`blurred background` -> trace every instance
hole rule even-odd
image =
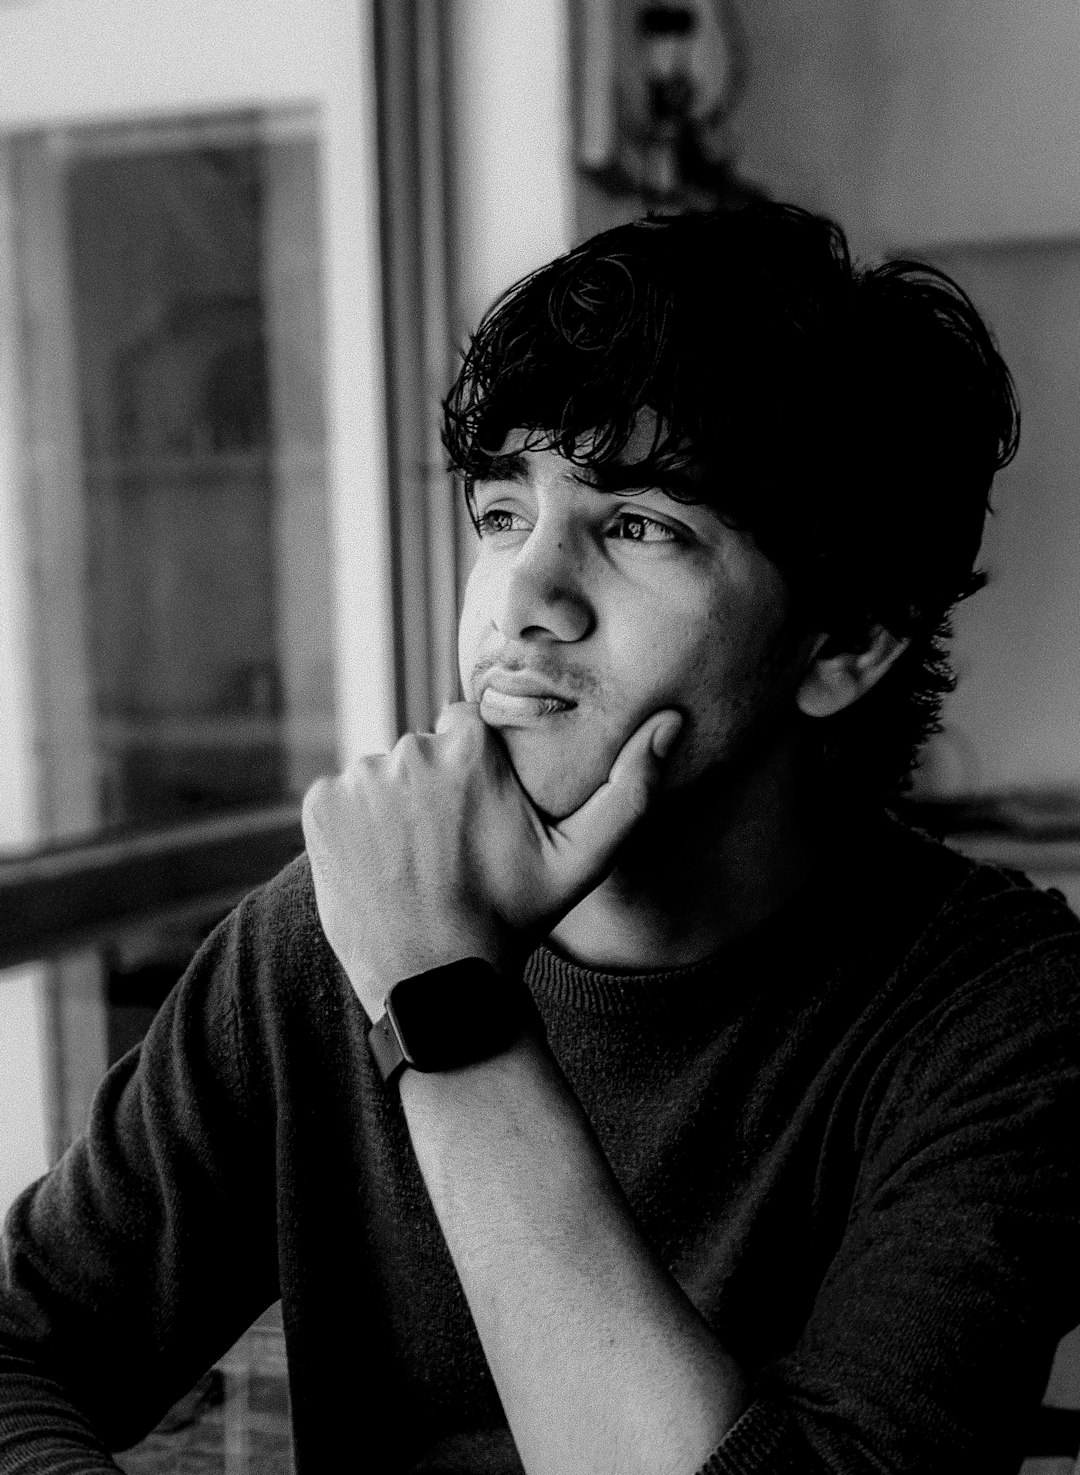
[[[958,687],[917,779],[917,817],[971,852],[1021,866],[1080,906],[1080,510],[1074,487],[1080,434],[1080,14],[1072,0],[696,0],[656,5],[620,0],[0,0],[0,1208],[56,1158],[79,1129],[100,1074],[137,1040],[199,941],[234,901],[300,850],[299,798],[312,778],[432,720],[457,690],[453,630],[470,540],[438,447],[437,408],[469,329],[498,290],[583,236],[646,211],[777,196],[836,215],[860,255],[917,254],[956,275],[991,321],[1018,382],[1024,417],[1022,451],[1000,482],[983,558],[992,582],[958,619]],[[253,1414],[260,1376],[281,1387],[273,1318],[199,1396],[217,1411],[215,1468],[287,1468],[287,1451]],[[1065,1344],[1047,1394],[1052,1408],[1080,1407],[1080,1357]]]

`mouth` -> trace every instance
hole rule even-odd
[[[480,704],[480,715],[484,721],[493,726],[528,726],[549,717],[555,716],[573,709],[574,704],[556,698],[510,694],[489,687],[483,693]]]
[[[529,727],[571,711],[577,704],[572,700],[561,695],[546,681],[527,672],[496,670],[486,676],[480,700],[480,716],[492,727]]]

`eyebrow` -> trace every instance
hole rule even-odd
[[[527,464],[523,450],[518,452],[496,453],[485,456],[482,466],[478,467],[469,478],[471,483],[483,483],[489,481],[506,481],[519,482],[528,480]]]
[[[704,479],[702,468],[661,469],[645,461],[626,464],[613,461],[596,464],[583,463],[574,474],[580,484],[611,495],[629,491],[655,490],[677,494],[698,490]],[[528,480],[527,450],[494,453],[485,457],[483,466],[478,468],[469,479],[473,485],[492,481],[524,482]]]
[[[584,484],[592,486],[601,491],[616,494],[621,491],[646,490],[653,489],[667,493],[687,492],[699,488],[703,480],[703,473],[693,469],[661,469],[644,462],[629,464],[614,462],[585,468],[586,475],[580,478]]]

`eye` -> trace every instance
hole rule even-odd
[[[473,521],[477,532],[481,539],[503,533],[517,531],[521,520],[520,515],[504,508],[493,507],[475,515]]]
[[[676,542],[680,540],[678,532],[668,524],[636,511],[627,510],[618,513],[612,524],[612,536],[618,540],[653,543],[662,542]]]

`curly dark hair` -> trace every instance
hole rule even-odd
[[[793,206],[760,202],[735,210],[655,216],[604,232],[521,280],[496,302],[473,337],[444,409],[444,441],[452,466],[466,481],[498,471],[499,449],[510,429],[529,431],[527,447],[552,447],[576,463],[603,469],[608,488],[643,410],[655,412],[657,430],[650,450],[634,461],[633,484],[646,477],[678,499],[709,503],[732,525],[746,529],[782,572],[803,622],[853,650],[878,623],[911,643],[890,670],[859,702],[816,725],[828,789],[888,801],[907,787],[922,742],[938,728],[941,700],[954,684],[946,653],[950,611],[985,582],[975,566],[993,475],[1016,454],[1020,417],[1011,375],[970,299],[947,275],[925,264],[900,259],[869,267],[853,262],[844,233],[834,222]]]

